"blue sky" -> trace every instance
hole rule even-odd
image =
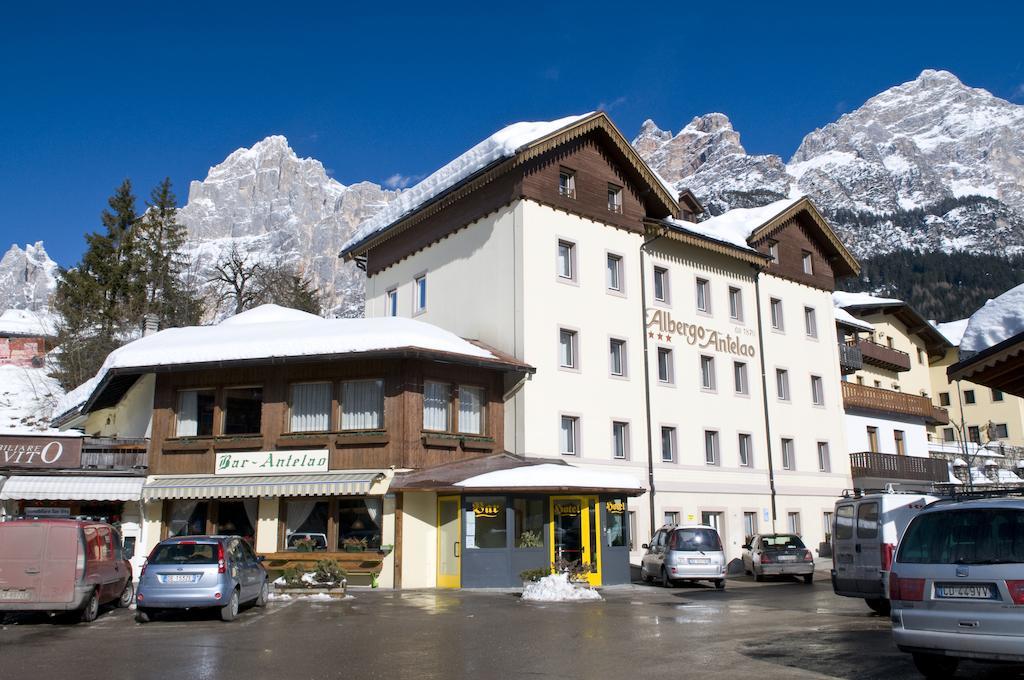
[[[20,4],[6,8],[0,28],[0,247],[42,239],[57,262],[71,266],[83,251],[83,232],[99,229],[99,214],[117,183],[130,176],[141,199],[164,175],[172,178],[183,205],[189,184],[235,149],[272,134],[285,134],[299,155],[317,157],[341,183],[425,175],[501,126],[517,120],[544,120],[602,107],[630,138],[646,117],[675,132],[695,115],[718,110],[730,116],[749,152],[791,155],[804,134],[831,121],[883,89],[915,77],[924,68],[948,68],[967,83],[1024,104],[1024,54],[1019,33],[1024,13],[1016,3],[791,3],[526,3],[412,4],[272,3],[253,0],[246,3],[176,2],[149,9],[142,3]]]

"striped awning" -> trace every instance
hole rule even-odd
[[[16,475],[8,478],[0,488],[0,500],[78,500],[123,501],[140,500],[145,478],[141,477],[66,476]]]
[[[373,483],[384,476],[383,471],[360,471],[356,472],[326,472],[303,474],[257,475],[203,475],[151,477],[142,490],[143,499],[198,499],[350,495],[366,495]]]

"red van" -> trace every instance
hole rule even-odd
[[[96,618],[100,605],[111,602],[118,606],[130,606],[134,595],[131,566],[123,550],[121,536],[113,526],[100,522],[54,519],[0,521],[0,613],[27,611],[76,612],[81,621],[89,622]]]

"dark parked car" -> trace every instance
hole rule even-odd
[[[756,581],[762,581],[767,576],[789,575],[802,577],[806,584],[812,583],[815,568],[813,554],[806,547],[799,536],[792,534],[760,534],[752,537],[749,543],[743,546],[744,551],[742,557],[746,573],[754,575]]]

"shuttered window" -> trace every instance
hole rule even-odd
[[[383,429],[384,393],[382,380],[376,380],[346,381],[341,384],[341,406],[342,410],[341,429],[346,430]]]
[[[290,432],[324,432],[330,430],[331,388],[331,383],[307,383],[293,385],[291,391],[291,407]]]

